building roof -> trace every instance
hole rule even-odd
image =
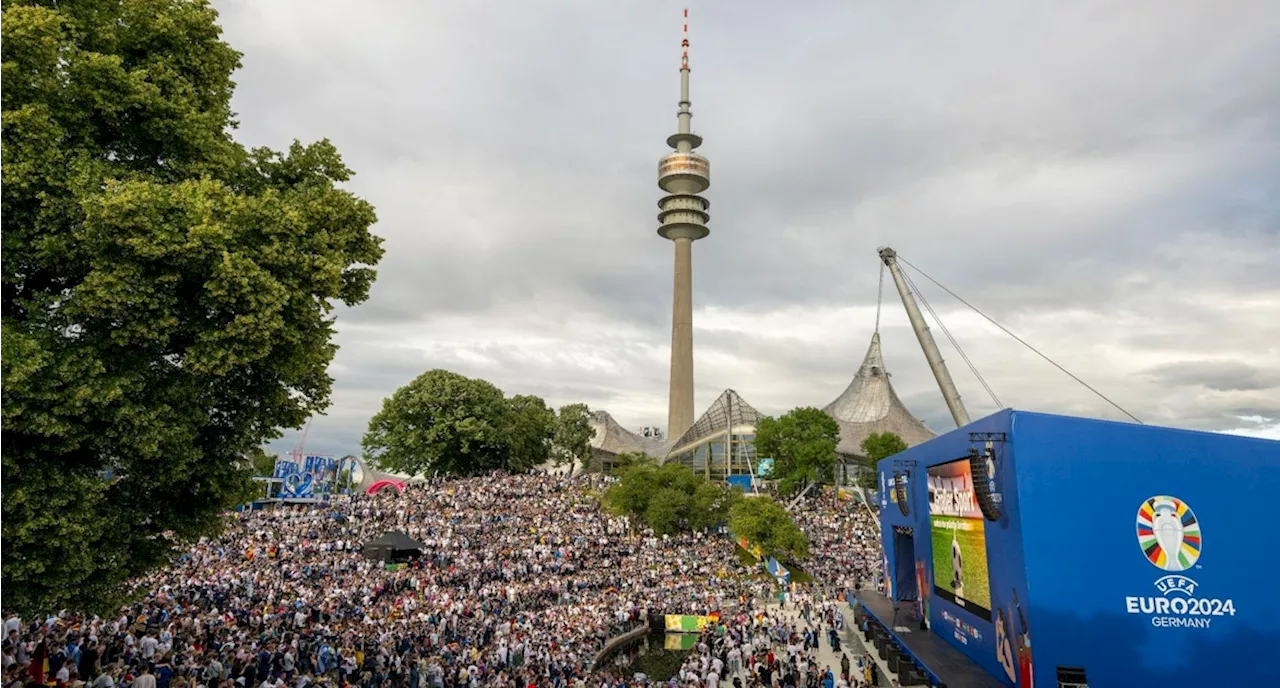
[[[731,417],[733,427],[744,426],[755,427],[763,415],[740,397],[734,389],[728,389],[723,392],[686,432],[671,445],[672,449],[677,449],[722,432],[729,426]]]
[[[875,332],[858,372],[844,392],[823,409],[838,422],[840,429],[840,440],[837,447],[837,453],[848,455],[862,455],[861,443],[871,433],[894,432],[911,447],[935,437],[935,433],[910,413],[894,391],[884,364],[879,335]]]
[[[659,459],[666,455],[669,442],[662,438],[644,437],[621,426],[607,411],[600,410],[593,412],[590,423],[595,433],[590,443],[593,449],[613,454],[632,453],[644,453]]]

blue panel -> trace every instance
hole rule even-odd
[[[750,492],[752,489],[752,475],[730,475],[726,477],[726,481],[730,486],[739,488],[745,492]]]
[[[1266,536],[1279,486],[1280,443],[1221,435],[1017,412],[1013,418],[1027,572],[1030,583],[1036,677],[1041,685],[1053,685],[1055,665],[1085,666],[1090,685],[1259,685],[1267,683],[1265,665],[1280,644],[1280,606],[1272,577],[1280,559]]]
[[[1014,445],[1009,435],[1011,411],[992,415],[880,462],[883,541],[892,551],[893,525],[910,526],[914,532],[916,580],[931,630],[1002,682],[1015,686],[1019,620],[1032,616],[1026,606],[1027,592],[1015,476]],[[961,474],[967,475],[968,462],[956,460],[968,457],[971,449],[986,450],[985,443],[972,443],[969,432],[1004,433],[1008,441],[994,444],[996,489],[1002,500],[1000,521],[991,522],[978,517],[970,483],[965,483],[966,508],[957,513],[935,505],[936,518],[931,518],[929,467],[935,467],[935,488],[942,494],[954,495],[950,489],[963,483],[937,481],[942,480],[959,481]],[[908,491],[910,516],[903,517],[892,493],[894,469],[912,471]],[[961,525],[972,535],[958,568],[951,550],[955,535]],[[938,555],[946,565],[942,581],[935,574],[934,541],[941,543]],[[897,564],[896,552],[887,552],[888,561]],[[962,572],[960,580],[951,579],[956,569]]]

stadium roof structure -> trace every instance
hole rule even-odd
[[[670,443],[662,438],[646,437],[630,431],[620,425],[607,411],[600,410],[593,412],[590,423],[595,433],[590,443],[593,450],[612,455],[627,453],[644,453],[659,459],[666,456]]]
[[[861,442],[872,433],[891,432],[897,434],[909,446],[919,445],[937,435],[910,413],[892,387],[889,374],[885,368],[878,331],[873,335],[868,349],[858,372],[843,393],[822,410],[834,418],[840,426],[840,437],[836,453],[851,456],[862,456]]]
[[[749,427],[752,433],[763,415],[748,403],[733,389],[728,389],[723,392],[686,432],[671,445],[670,453],[677,454],[682,452],[691,445],[700,444],[712,438],[725,436],[730,424],[734,429]]]

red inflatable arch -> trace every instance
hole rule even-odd
[[[399,492],[404,492],[405,484],[402,480],[384,479],[375,482],[367,488],[366,494],[372,495],[377,493],[387,487],[393,487]]]

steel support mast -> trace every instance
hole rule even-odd
[[[969,424],[970,418],[928,326],[920,310],[897,261],[896,250],[886,247],[879,249],[879,257],[890,272],[900,295],[909,319],[950,412],[957,426],[962,427]]]

